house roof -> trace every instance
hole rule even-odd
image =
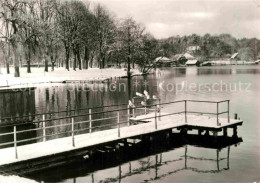
[[[188,53],[185,53],[184,56],[186,59],[191,60],[195,58],[190,54]]]
[[[239,53],[234,53],[231,57],[231,59],[234,59],[238,54]]]
[[[188,60],[186,63],[186,65],[194,65],[199,61],[197,60]]]
[[[165,57],[157,57],[155,60],[155,62],[171,62],[171,60],[169,58]]]
[[[192,60],[196,58],[194,57],[190,54],[188,53],[184,53],[186,54],[178,54],[174,55],[171,59],[174,61],[179,61],[179,58],[180,60],[183,56],[185,60],[185,58],[188,60]]]
[[[200,50],[200,46],[196,45],[195,46],[191,46],[187,47],[187,50],[190,51],[195,51]]]
[[[171,60],[176,61],[177,61],[182,57],[184,56],[181,54],[177,54],[173,56],[172,55]]]

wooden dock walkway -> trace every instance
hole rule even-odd
[[[213,132],[214,137],[218,135],[217,133],[223,131],[223,136],[227,136],[227,128],[233,128],[233,136],[237,136],[237,126],[242,125],[242,120],[225,118],[220,118],[218,113],[216,117],[201,115],[200,113],[196,114],[188,114],[186,107],[184,112],[172,113],[164,113],[161,109],[162,103],[158,108],[158,104],[156,104],[154,109],[145,108],[145,114],[134,116],[129,112],[129,108],[127,108],[128,112],[128,120],[123,122],[118,118],[120,117],[119,112],[115,119],[115,123],[112,125],[118,124],[112,129],[108,129],[100,131],[91,132],[91,127],[94,120],[84,121],[80,123],[89,123],[90,128],[90,133],[75,135],[76,129],[74,132],[74,120],[72,117],[72,129],[71,136],[35,143],[19,146],[17,146],[16,135],[16,126],[14,126],[14,147],[11,147],[0,149],[0,167],[19,165],[24,164],[42,159],[47,159],[53,156],[62,156],[67,153],[81,151],[80,155],[90,155],[94,147],[109,144],[115,144],[124,143],[124,140],[131,138],[141,138],[144,136],[157,133],[166,132],[169,136],[172,132],[172,129],[180,130],[182,133],[187,134],[189,130],[198,130],[198,135],[202,135],[205,130],[205,135],[209,135],[209,132]],[[43,139],[47,135],[43,132]],[[229,114],[229,110],[225,113]],[[45,130],[45,126],[41,129]],[[185,106],[186,106],[187,101],[185,101]]]

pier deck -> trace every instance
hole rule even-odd
[[[34,124],[35,128],[31,129],[22,130],[18,128],[22,123],[11,122],[0,124],[0,128],[6,128],[7,126],[14,129],[8,132],[0,133],[0,137],[8,135],[13,137],[13,141],[9,142],[0,143],[0,147],[8,145],[13,146],[0,149],[0,171],[9,172],[30,172],[53,167],[75,161],[82,161],[82,158],[92,158],[96,152],[119,152],[121,147],[127,148],[141,141],[146,142],[153,142],[154,137],[160,137],[161,141],[169,142],[169,139],[173,137],[173,129],[179,131],[181,136],[186,136],[190,130],[196,130],[198,136],[210,137],[214,144],[220,131],[223,137],[228,137],[228,128],[233,129],[233,137],[237,137],[237,126],[241,126],[243,122],[235,114],[235,119],[230,119],[230,100],[218,101],[207,101],[185,100],[161,103],[160,100],[154,104],[137,107],[126,104],[128,108],[121,108],[125,104],[113,105],[113,107],[119,106],[117,109],[104,110],[100,112],[93,112],[94,108],[80,109],[88,113],[75,115],[75,109],[71,111],[74,115],[71,115],[53,118],[46,118],[46,114],[37,114],[42,116],[42,120],[32,121],[25,123],[30,125]],[[216,112],[202,112],[190,111],[188,107],[188,103],[203,103],[216,105]],[[40,131],[34,138],[28,139],[17,139],[18,134],[31,132]],[[63,133],[47,134],[45,129],[56,129],[61,127],[65,127]],[[177,112],[173,110],[171,106],[167,109],[172,109],[170,113],[163,110],[168,106],[177,104],[176,103],[180,105]],[[226,103],[226,109],[220,111],[219,106]],[[29,142],[34,140],[32,144],[21,145],[22,142]],[[96,114],[107,114],[100,117],[102,118],[95,118]],[[62,119],[67,120],[63,123],[54,123]],[[61,134],[66,134],[67,137],[56,138]],[[84,120],[80,119],[75,121],[79,116],[85,116]],[[79,124],[85,124],[80,128],[74,129]],[[49,140],[46,137],[53,137],[57,139]],[[227,118],[219,117],[224,114]],[[112,106],[106,106],[108,109]],[[96,108],[104,108],[104,106]]]
[[[216,117],[211,117],[199,115],[187,115],[188,123],[185,123],[185,115],[181,114],[171,115],[167,116],[167,113],[162,113],[160,117],[155,118],[153,113],[144,115],[138,116],[134,118],[130,118],[131,123],[135,123],[135,125],[126,126],[118,128],[78,135],[75,135],[74,140],[75,146],[73,147],[71,137],[67,137],[36,143],[20,146],[19,145],[17,149],[18,153],[18,158],[15,157],[14,147],[0,149],[0,167],[4,165],[11,164],[53,155],[70,151],[102,144],[104,143],[111,142],[138,136],[146,134],[153,133],[165,130],[170,130],[175,128],[188,127],[198,127],[213,130],[221,131],[225,127],[230,127],[238,125],[243,125],[241,120],[230,119],[230,122],[228,123],[226,118],[219,118],[219,122],[221,125],[217,127]],[[137,122],[142,120],[142,123]]]

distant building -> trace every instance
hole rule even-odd
[[[194,53],[200,50],[201,49],[200,46],[196,45],[192,46],[187,47],[186,51],[187,49],[187,52],[192,53]]]
[[[231,57],[230,60],[230,64],[237,64],[238,60],[238,53],[234,53]]]
[[[194,60],[195,58],[195,57],[188,53],[185,53],[183,56],[188,60]]]
[[[188,60],[186,63],[187,66],[199,66],[200,62],[197,60]]]
[[[189,60],[193,60],[196,58],[194,57],[190,54],[188,53],[184,53],[186,54],[178,54],[174,55],[171,59],[174,61],[178,62],[180,64],[184,64]]]
[[[165,57],[157,57],[155,60],[155,62],[170,62],[171,60],[169,58]]]
[[[166,67],[176,65],[176,62],[175,61],[170,59],[166,57],[157,57],[155,60],[155,64],[158,66],[165,66]]]
[[[237,58],[238,54],[239,53],[235,53],[231,56],[231,60],[233,60]]]

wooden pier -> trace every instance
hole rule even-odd
[[[92,119],[93,112],[90,108],[85,115],[89,117],[87,121],[75,121],[76,116],[69,116],[63,117],[69,119],[71,123],[59,125],[47,126],[48,121],[43,116],[43,120],[34,123],[43,124],[35,129],[17,131],[18,124],[12,124],[13,132],[0,134],[0,138],[6,135],[13,135],[13,142],[9,142],[0,144],[2,146],[13,144],[14,146],[0,149],[0,171],[17,171],[24,168],[37,167],[38,170],[56,166],[73,160],[74,157],[82,157],[87,158],[91,157],[94,152],[104,149],[112,149],[114,152],[122,146],[129,146],[129,139],[152,140],[155,134],[162,134],[166,139],[172,136],[174,130],[180,131],[181,134],[186,135],[189,131],[196,130],[199,136],[203,135],[207,136],[211,136],[211,132],[215,138],[222,132],[222,136],[228,137],[228,128],[233,129],[233,137],[237,137],[237,126],[242,125],[243,121],[239,119],[230,119],[229,112],[229,100],[223,101],[205,101],[183,100],[165,103],[158,103],[147,106],[131,108],[129,105],[125,108],[100,112],[104,114],[113,112],[117,114],[113,117],[97,119]],[[205,113],[190,111],[186,110],[189,102],[210,103],[216,104],[217,113]],[[57,136],[57,134],[50,135],[46,135],[46,128],[56,128],[61,126],[70,126],[70,131],[66,132],[69,136],[50,140],[46,140],[46,136]],[[33,139],[21,140],[17,141],[17,134],[36,130],[42,131],[42,136],[38,136]],[[167,106],[182,102],[184,109],[183,111],[170,113],[164,111]],[[105,125],[100,126],[111,128],[100,131],[93,131],[94,128],[101,127],[92,125],[103,120]],[[219,103],[227,103],[227,111],[219,112]],[[87,124],[88,127],[84,129],[75,129],[75,124]],[[19,143],[33,140],[38,140],[38,142],[19,146]],[[114,124],[105,124],[107,119],[113,120]],[[88,132],[81,134],[76,133],[84,130]],[[227,114],[226,118],[222,117],[221,114]],[[126,115],[120,114],[124,110]],[[135,112],[142,110],[140,113]]]
[[[188,170],[201,173],[219,173],[223,171],[229,171],[230,167],[230,159],[232,160],[230,153],[230,149],[234,146],[236,147],[243,141],[242,138],[224,137],[217,137],[218,139],[216,143],[212,143],[212,139],[206,136],[190,135],[189,134],[184,136],[178,133],[173,133],[169,140],[169,144],[162,143],[163,139],[158,136],[154,136],[153,144],[149,141],[141,141],[130,147],[123,147],[120,149],[120,153],[109,151],[104,148],[96,153],[91,159],[79,160],[81,162],[76,162],[38,172],[22,174],[31,179],[41,182],[54,182],[61,181],[60,176],[67,180],[71,180],[75,182],[80,182],[83,178],[88,182],[107,182],[111,181],[116,182],[121,182],[128,177],[134,176],[148,170],[152,173],[148,176],[153,180],[157,180],[166,174],[164,166],[169,166],[169,172],[175,172]],[[207,152],[211,152],[211,156],[202,156],[194,155],[189,149],[196,149]],[[198,166],[194,167],[194,161],[202,161],[201,166],[204,163],[213,165],[209,167]],[[104,172],[112,170],[114,173],[107,176],[101,176]],[[145,162],[146,166],[139,163],[140,161]],[[76,175],[81,178],[75,178]]]

